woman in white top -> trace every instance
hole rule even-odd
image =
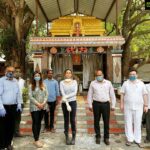
[[[64,72],[64,77],[65,79],[60,82],[60,89],[62,96],[62,107],[64,118],[64,126],[65,130],[64,131],[66,138],[66,145],[73,145],[75,144],[76,130],[76,125],[75,121],[76,115],[76,109],[77,107],[76,98],[78,85],[77,87],[77,81],[75,80],[73,80],[73,74],[71,70],[70,69],[66,69]],[[70,120],[72,132],[72,139],[70,142],[69,139],[68,135],[69,127],[69,114],[70,116]]]

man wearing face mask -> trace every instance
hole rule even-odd
[[[145,86],[143,82],[137,79],[137,71],[134,69],[133,69],[129,71],[129,79],[123,83],[121,90],[121,102],[120,107],[123,112],[124,110],[125,126],[125,133],[127,140],[126,145],[129,146],[134,142],[138,145],[138,147],[142,148],[143,146],[141,143],[141,126],[143,110],[144,108],[144,112],[147,112],[148,110],[147,91]]]
[[[107,146],[108,145],[110,144],[109,139],[109,125],[110,111],[110,106],[111,108],[111,109],[113,112],[115,107],[116,101],[116,99],[113,86],[112,86],[111,82],[105,79],[104,80],[104,76],[102,70],[101,71],[100,69],[95,72],[96,78],[96,80],[92,81],[89,88],[88,95],[87,99],[89,104],[89,110],[93,112],[94,116],[94,127],[96,135],[96,144],[100,144],[100,137],[101,139],[100,130],[100,126],[99,124],[101,116],[102,114],[104,125],[104,142]],[[111,106],[110,105],[110,101],[111,102]]]
[[[23,104],[22,91],[25,86],[25,80],[21,78],[21,69],[18,67],[16,67],[15,70],[15,77],[17,80],[19,86],[21,98],[21,103],[23,109]],[[21,117],[21,113],[22,112],[18,111],[16,112],[15,127],[14,137],[22,137],[21,133],[20,132],[20,127]]]
[[[11,144],[13,137],[15,125],[15,121],[16,111],[22,111],[21,105],[20,92],[18,84],[15,78],[14,77],[14,71],[15,71],[14,67],[11,66],[6,68],[6,72],[4,77],[0,78],[0,149],[4,149],[7,148],[7,150],[12,150],[13,148],[13,146]]]
[[[53,77],[53,70],[47,70],[47,79],[44,80],[44,82],[47,88],[48,92],[48,106],[50,111],[50,115],[49,116],[49,112],[46,112],[44,117],[45,123],[45,130],[48,131],[50,130],[50,132],[55,133],[54,122],[54,114],[56,106],[58,103],[58,97],[60,96],[59,91],[59,86],[57,80],[56,81]],[[47,120],[50,120],[50,127],[49,125],[49,121]]]

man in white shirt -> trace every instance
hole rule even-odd
[[[88,95],[87,99],[89,104],[89,110],[94,112],[94,127],[96,135],[96,144],[100,144],[100,137],[101,139],[100,130],[100,126],[99,124],[101,116],[102,115],[104,123],[104,143],[107,145],[109,145],[109,127],[110,109],[110,102],[112,103],[111,108],[111,110],[114,110],[116,102],[116,99],[113,86],[112,86],[111,82],[105,79],[104,80],[104,76],[102,70],[98,70],[95,72],[96,78],[96,80],[92,81],[89,88]]]
[[[22,93],[23,89],[25,86],[25,80],[21,78],[22,73],[21,75],[21,69],[18,67],[16,67],[15,70],[15,77],[17,80],[19,87],[20,92],[20,96],[22,108],[23,108],[23,102]],[[22,137],[21,133],[20,132],[20,128],[21,116],[21,112],[19,111],[16,112],[15,126],[14,137]]]
[[[146,84],[146,88],[148,93],[148,112],[146,114],[146,134],[147,132],[146,138],[144,142],[147,143],[149,143],[150,141],[150,83],[148,84]]]
[[[141,145],[141,126],[143,110],[144,108],[144,112],[146,112],[148,111],[147,94],[146,88],[143,82],[137,79],[137,71],[133,69],[129,71],[129,80],[125,81],[122,86],[121,91],[121,102],[120,107],[123,112],[124,110],[125,126],[125,134],[127,138],[127,140],[126,145],[129,146],[133,143],[133,140],[140,148],[144,147]]]

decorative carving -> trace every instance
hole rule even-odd
[[[60,18],[55,20],[52,22],[52,26],[49,32],[50,32],[52,36],[59,36],[66,35],[71,36],[75,34],[76,36],[93,35],[97,35],[101,36],[105,34],[104,22],[103,22],[95,17],[79,16],[69,16],[65,17],[60,17]]]
[[[52,54],[56,54],[57,53],[57,49],[54,47],[53,46],[50,50],[51,55]]]

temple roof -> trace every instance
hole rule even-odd
[[[117,8],[117,12],[120,13],[123,6],[124,6],[125,2],[125,0],[26,0],[26,2],[29,7],[34,14],[36,14],[36,6],[39,6],[38,7],[38,17],[41,23],[47,22],[51,22],[51,21],[60,17],[76,13],[77,14],[81,14],[89,16],[95,16],[95,17],[104,21],[106,21],[114,23],[116,22],[116,6]],[[36,4],[37,1],[37,5]]]
[[[124,44],[125,42],[124,38],[121,36],[98,36],[92,37],[92,36],[90,37],[31,37],[30,39],[30,43],[33,47],[37,48],[46,47],[51,47],[55,46],[58,47],[62,47],[79,46],[93,47],[102,46],[120,46]]]

